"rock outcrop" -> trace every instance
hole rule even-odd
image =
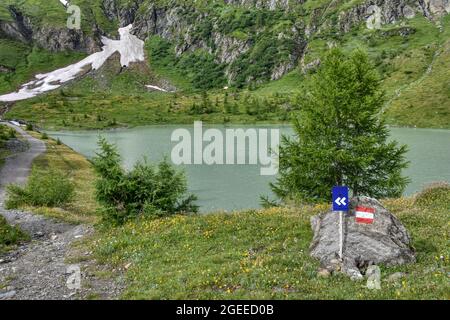
[[[8,7],[12,21],[0,21],[0,33],[9,38],[15,39],[22,42],[39,46],[53,52],[66,51],[78,51],[88,53],[92,53],[100,50],[101,46],[101,37],[102,33],[98,28],[94,27],[91,36],[86,35],[82,30],[76,30],[45,25],[36,24],[30,17],[24,16],[22,12],[12,5]]]
[[[0,65],[0,73],[7,73],[12,71],[10,68]]]
[[[305,74],[312,73],[316,71],[319,67],[321,63],[321,61],[320,59],[316,59],[311,62],[305,65],[303,62],[302,69],[302,73]]]
[[[224,73],[231,85],[243,73],[246,82],[253,81],[275,80],[297,67],[304,56],[308,40],[315,34],[324,35],[337,31],[341,33],[349,32],[354,26],[367,22],[369,7],[375,5],[380,8],[382,25],[421,15],[434,19],[450,12],[450,0],[366,0],[347,7],[343,1],[330,1],[310,11],[301,6],[307,0],[224,0],[220,5],[226,4],[230,6],[230,16],[220,13],[211,6],[201,6],[191,2],[174,0],[165,2],[144,0],[132,0],[124,2],[113,0],[101,0],[101,9],[92,16],[92,20],[83,20],[84,24],[89,23],[91,30],[84,25],[82,30],[71,30],[66,28],[40,24],[22,10],[19,4],[7,6],[12,20],[0,21],[0,34],[53,51],[73,50],[92,53],[100,50],[102,36],[114,37],[101,28],[110,29],[104,22],[117,23],[122,27],[133,24],[133,34],[144,40],[152,36],[157,35],[173,44],[177,56],[200,49],[212,55],[217,63],[223,65]],[[264,65],[264,75],[252,73],[257,67],[246,73],[241,69],[262,60],[271,62]],[[415,31],[410,27],[392,31],[405,36]],[[261,58],[261,52],[268,51],[267,43],[271,43],[271,56]],[[298,13],[294,19],[286,13],[294,11]],[[255,8],[265,13],[258,17]],[[233,16],[233,9],[240,13]],[[98,19],[97,14],[104,14]],[[306,19],[304,13],[310,15]],[[257,53],[252,55],[254,49]]]
[[[253,7],[264,9],[273,10],[279,9],[286,10],[290,9],[292,5],[303,4],[307,0],[224,0],[224,3],[242,6]]]
[[[367,10],[372,6],[376,6],[380,8],[381,25],[385,24],[394,23],[404,18],[413,16],[421,10],[417,1],[405,0],[377,0],[375,1],[366,1],[366,2],[355,6],[348,10],[341,13],[339,17],[339,30],[342,32],[349,32],[352,27],[366,21],[370,14]]]
[[[351,209],[348,214],[344,214],[344,233],[343,260],[339,261],[339,214],[331,211],[312,217],[311,221],[314,237],[310,247],[311,255],[320,260],[322,267],[332,272],[340,271],[355,279],[362,279],[362,274],[369,266],[382,264],[387,266],[407,264],[415,262],[415,253],[411,246],[411,239],[406,229],[399,220],[376,200],[368,197],[358,197],[351,200]],[[375,209],[374,220],[373,224],[365,224],[356,222],[355,215],[355,208],[361,206]]]
[[[450,0],[372,0],[368,0],[363,3],[356,5],[349,9],[342,12],[339,16],[338,29],[342,32],[349,32],[352,27],[366,21],[371,14],[368,9],[372,6],[377,6],[380,10],[381,25],[394,23],[402,19],[410,19],[418,15],[422,15],[431,20],[435,18],[438,18],[445,14],[450,13]]]
[[[434,16],[434,15],[441,16],[445,14],[450,13],[450,0],[419,0],[419,3],[425,15],[429,17]]]
[[[4,21],[0,20],[0,34],[2,33],[7,36],[14,39],[24,42],[30,42],[32,39],[33,30],[33,26],[29,17],[25,17],[21,12],[14,7],[9,7],[9,11],[11,16],[11,21]]]
[[[169,41],[175,45],[175,54],[180,57],[183,53],[201,49],[211,54],[215,57],[216,62],[225,66],[225,74],[231,84],[238,72],[232,69],[232,65],[237,59],[248,52],[255,44],[255,39],[260,33],[268,31],[262,29],[247,37],[240,37],[223,31],[218,17],[197,9],[193,6],[169,5],[162,6],[156,3],[151,3],[140,8],[138,13],[134,11],[135,7],[131,6],[126,14],[123,11],[119,13],[121,24],[126,20],[125,16],[135,16],[134,28],[133,33],[142,39],[153,35],[157,35]],[[295,68],[306,44],[304,38],[302,26],[287,26],[282,30],[273,36],[274,40],[282,40],[293,43],[292,50],[285,58],[272,66],[268,71],[270,80],[275,80],[280,78],[285,74]],[[259,7],[259,2],[230,1],[229,4],[254,6]],[[288,5],[289,1],[273,1],[274,6],[284,3]],[[266,1],[262,1],[261,6],[265,5],[270,4]]]

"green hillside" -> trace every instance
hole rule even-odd
[[[279,0],[275,8],[225,4],[224,1],[115,1],[115,7],[106,9],[101,1],[78,0],[70,2],[80,6],[82,13],[81,34],[94,37],[94,29],[110,37],[117,37],[117,26],[133,22],[135,33],[145,41],[147,63],[121,71],[111,62],[101,70],[44,96],[17,103],[5,117],[25,119],[46,128],[97,128],[158,123],[188,123],[195,119],[213,122],[273,122],[286,121],[299,105],[296,96],[309,76],[303,74],[303,67],[309,63],[321,58],[331,44],[349,50],[359,47],[366,49],[382,76],[386,95],[385,116],[391,125],[450,128],[449,30],[450,20],[448,15],[427,18],[418,8],[414,18],[399,17],[393,21],[383,22],[381,30],[370,30],[365,26],[365,15],[354,17],[353,8],[366,5],[364,1],[306,1],[302,3],[291,1],[288,8]],[[24,43],[0,32],[0,65],[7,68],[8,72],[0,72],[0,93],[10,92],[39,72],[49,71],[81,59],[87,52],[73,51],[56,52],[37,47],[35,41]],[[33,28],[64,28],[66,15],[63,6],[56,1],[23,1],[12,4],[8,2],[0,6],[0,21],[12,21],[11,8],[30,18]],[[145,84],[169,83],[177,88],[177,93],[148,92]],[[179,19],[176,24],[170,24],[171,19]],[[155,19],[151,12],[159,12]]]

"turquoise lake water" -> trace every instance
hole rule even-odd
[[[258,208],[260,195],[270,195],[269,182],[274,181],[276,176],[260,176],[260,165],[181,165],[186,171],[190,191],[198,195],[199,199],[198,203],[203,211],[228,210],[254,208]],[[89,158],[95,154],[99,135],[104,136],[107,140],[116,144],[122,156],[124,166],[131,168],[135,162],[145,157],[152,161],[161,160],[165,155],[170,156],[172,149],[177,143],[171,141],[172,131],[183,127],[193,133],[193,126],[165,125],[163,126],[151,126],[98,132],[94,131],[56,132],[48,132],[54,138],[60,138],[62,142]],[[391,137],[400,143],[408,145],[409,149],[407,157],[411,163],[409,168],[404,171],[404,175],[409,176],[412,180],[405,191],[405,195],[410,195],[420,190],[427,184],[434,181],[450,181],[450,130],[398,128],[391,128]],[[292,134],[292,129],[287,126],[251,126],[239,125],[233,126],[212,125],[204,126],[204,130],[211,128],[218,129],[223,132],[227,129],[243,128],[272,129],[279,128],[282,134]]]

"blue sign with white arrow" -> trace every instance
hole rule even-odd
[[[337,187],[333,187],[332,191],[333,211],[349,211],[349,188],[345,186],[335,186]]]

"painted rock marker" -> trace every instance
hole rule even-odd
[[[355,221],[358,223],[367,224],[371,224],[374,222],[375,210],[374,208],[366,207],[362,206],[358,206],[355,210]]]
[[[383,265],[388,266],[401,265],[415,262],[415,254],[408,231],[396,217],[377,200],[369,197],[360,196],[352,198],[349,202],[350,211],[344,215],[343,226],[344,254],[342,259],[338,259],[337,253],[340,249],[339,247],[341,234],[335,231],[340,222],[340,216],[331,208],[328,212],[323,212],[311,218],[311,225],[314,235],[310,248],[310,254],[321,261],[321,268],[327,269],[330,274],[341,272],[354,279],[362,279],[370,265]],[[361,210],[364,219],[369,219],[373,216],[373,223],[358,223],[356,217],[356,208],[365,208],[369,210]]]

